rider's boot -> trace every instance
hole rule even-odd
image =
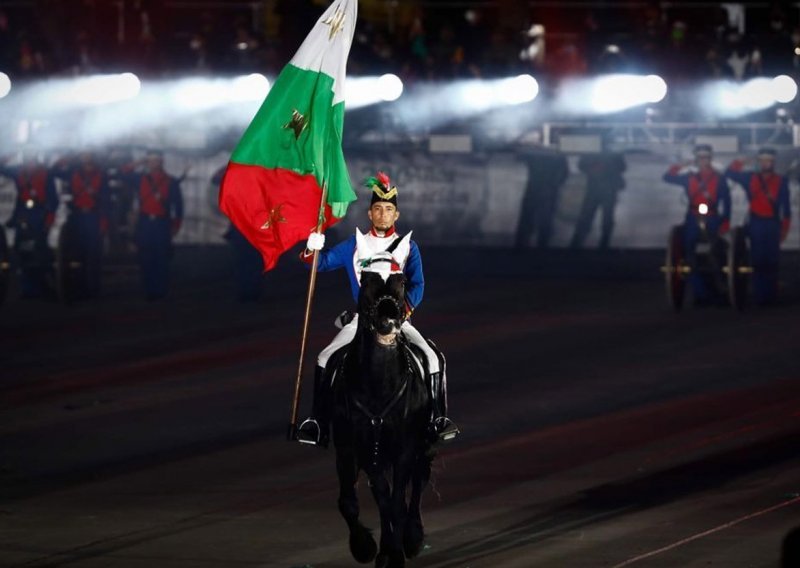
[[[433,409],[431,426],[432,436],[436,442],[447,442],[451,441],[461,432],[455,423],[447,417],[447,398],[446,377],[443,371],[429,374],[429,385]]]
[[[331,382],[326,379],[323,367],[317,365],[315,369],[314,391],[313,396],[312,415],[301,423],[297,431],[297,441],[303,444],[313,445],[324,448],[328,448],[329,440],[330,409],[332,394]]]

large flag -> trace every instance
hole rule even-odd
[[[335,0],[318,21],[288,65],[283,69],[258,112],[234,151],[222,182],[219,199],[221,209],[263,256],[265,271],[274,267],[280,255],[308,236],[321,220],[325,229],[343,217],[349,204],[356,199],[348,174],[342,150],[342,136],[344,117],[344,90],[347,58],[351,47],[357,16],[357,0]],[[324,219],[320,219],[320,204],[324,185],[327,189]]]

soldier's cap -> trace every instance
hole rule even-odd
[[[758,157],[760,158],[764,157],[765,158],[770,158],[774,159],[776,157],[777,153],[776,149],[772,147],[761,147],[758,151]]]
[[[713,153],[713,147],[709,144],[697,144],[694,149],[694,155],[698,157],[701,156],[711,156]]]
[[[380,202],[386,202],[391,203],[397,207],[397,197],[398,191],[397,187],[392,185],[389,176],[385,173],[379,171],[376,176],[371,177],[366,180],[364,185],[372,190],[372,193],[370,205]]]

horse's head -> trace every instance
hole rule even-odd
[[[360,269],[359,320],[366,329],[385,339],[393,340],[406,318],[405,299],[405,279],[403,268],[410,252],[410,243],[411,233],[405,236],[393,252],[373,251],[364,236],[357,229],[357,264]]]

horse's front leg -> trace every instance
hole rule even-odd
[[[337,457],[336,462],[340,488],[338,503],[339,510],[347,524],[350,532],[349,543],[351,553],[356,561],[360,563],[367,563],[372,561],[377,553],[377,545],[369,530],[359,520],[360,509],[356,491],[356,485],[358,474],[358,468],[353,448],[337,448]]]
[[[407,487],[411,478],[416,456],[412,453],[407,453],[399,458],[395,463],[393,469],[393,478],[391,500],[391,518],[392,527],[389,568],[400,568],[405,565],[404,536],[408,515],[408,506],[406,500]]]
[[[381,522],[381,534],[379,551],[375,560],[375,564],[376,568],[386,568],[396,565],[391,563],[392,559],[397,554],[393,554],[393,511],[391,493],[391,489],[388,481],[384,473],[379,472],[370,475],[369,481],[371,489],[379,511]]]
[[[433,454],[420,450],[413,467],[411,478],[411,494],[409,499],[407,520],[404,527],[403,546],[407,559],[415,558],[421,550],[424,542],[424,527],[421,512],[421,503],[422,495],[430,480],[433,458]]]

